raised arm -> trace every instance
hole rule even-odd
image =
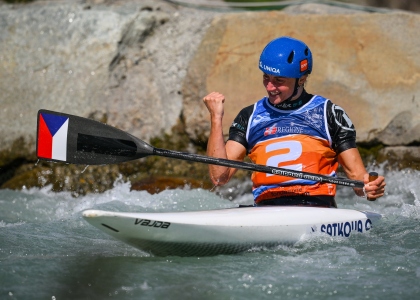
[[[217,92],[213,92],[203,98],[205,104],[210,113],[211,119],[211,125],[210,134],[207,147],[207,155],[212,157],[235,160],[242,161],[246,154],[246,150],[244,146],[234,141],[229,141],[225,143],[223,135],[223,129],[222,124],[224,112],[224,104],[225,98],[223,94]],[[227,183],[236,171],[236,169],[225,167],[223,166],[209,165],[209,171],[212,182],[216,185],[223,185]]]

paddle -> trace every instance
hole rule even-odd
[[[156,148],[137,138],[123,131],[108,125],[93,120],[67,114],[45,110],[39,110],[38,114],[37,137],[37,155],[40,160],[59,161],[74,164],[95,165],[114,164],[129,161],[148,156],[153,155],[203,163],[217,165],[290,177],[310,180],[318,182],[335,184],[345,186],[363,188],[364,182],[352,180],[346,178],[334,177],[255,164],[188,153]]]

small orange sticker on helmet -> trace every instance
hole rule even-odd
[[[307,70],[308,68],[308,61],[309,60],[305,59],[301,61],[300,62],[300,71],[303,72]]]

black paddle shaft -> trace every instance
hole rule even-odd
[[[324,183],[330,183],[345,186],[361,188],[365,187],[362,181],[357,181],[344,178],[327,176],[311,173],[291,170],[275,167],[260,165],[239,161],[217,158],[194,154],[180,152],[156,148],[154,148],[153,151],[155,155],[180,159],[204,163],[229,167],[246,170],[272,174],[288,177],[304,179]]]

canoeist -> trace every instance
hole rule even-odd
[[[288,37],[280,37],[267,44],[260,56],[259,67],[263,74],[262,79],[267,92],[267,96],[240,111],[230,128],[228,141],[225,143],[222,130],[225,96],[215,91],[202,98],[211,116],[211,128],[207,150],[207,155],[214,157],[242,161],[247,154],[254,163],[319,174],[334,176],[340,163],[349,179],[362,180],[365,184],[364,189],[354,188],[356,195],[376,199],[384,195],[385,187],[385,179],[380,175],[376,180],[369,182],[369,178],[356,145],[356,131],[350,119],[342,108],[324,97],[307,93],[303,86],[312,70],[312,55],[308,46],[300,40]],[[254,172],[252,176],[254,201],[256,206],[267,205],[302,205],[332,207],[337,207],[335,200],[336,185],[328,183],[321,183],[303,179],[297,179],[276,175]],[[228,167],[209,165],[209,172],[214,185],[222,185],[228,182],[237,170]]]

